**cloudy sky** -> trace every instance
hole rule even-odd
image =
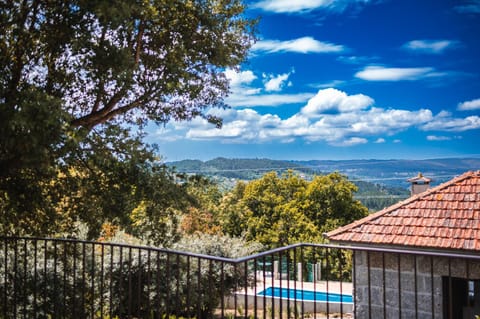
[[[230,109],[210,111],[222,117],[224,121],[223,129],[218,129],[200,119],[184,123],[171,123],[163,127],[149,127],[148,142],[157,143],[165,160],[198,159],[205,160],[220,156],[234,158],[313,159],[415,159],[466,156],[480,157],[480,0],[257,0],[248,2],[247,15],[260,18],[258,40],[252,49],[248,61],[237,70],[225,70],[226,75],[231,81],[231,93],[226,101]]]

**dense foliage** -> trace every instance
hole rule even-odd
[[[222,220],[225,230],[232,235],[237,235],[244,232],[247,239],[257,241],[270,248],[278,247],[299,242],[323,242],[322,234],[337,227],[347,224],[368,214],[368,210],[358,201],[353,198],[356,186],[347,180],[345,176],[337,173],[314,177],[313,181],[307,181],[289,170],[286,174],[279,176],[274,172],[265,174],[262,178],[245,184],[241,183],[224,198],[225,202],[221,210]]]
[[[410,196],[410,192],[407,188],[395,187],[388,187],[388,186],[361,181],[356,181],[355,184],[359,188],[359,192],[357,193],[357,197],[369,210],[374,212],[390,206],[395,204],[400,201],[406,199]]]
[[[91,134],[82,142],[82,147],[74,150],[58,164],[52,167],[48,175],[28,174],[24,171],[12,177],[1,179],[2,193],[0,203],[2,207],[0,229],[3,234],[51,236],[57,234],[75,234],[78,222],[85,224],[89,229],[88,239],[96,239],[100,234],[102,224],[109,223],[116,225],[134,234],[142,232],[152,243],[163,244],[164,237],[157,234],[169,233],[169,227],[175,223],[175,212],[181,211],[193,202],[187,192],[188,179],[175,174],[158,161],[152,148],[142,144],[140,137],[130,137],[128,130],[122,130],[116,125]],[[144,223],[138,220],[150,220],[148,228]]]
[[[7,1],[0,6],[0,130],[0,233],[7,234],[51,235],[58,233],[72,233],[76,222],[87,223],[92,238],[98,235],[102,224],[106,222],[118,225],[136,234],[147,234],[151,243],[166,244],[160,233],[173,233],[178,222],[174,217],[190,203],[187,182],[158,162],[153,148],[143,143],[141,129],[147,121],[162,123],[192,119],[199,116],[221,126],[221,120],[207,115],[207,108],[224,107],[223,100],[228,92],[228,82],[224,74],[225,68],[233,68],[243,61],[254,39],[254,21],[244,18],[242,0],[172,1],[82,0],[46,2],[46,1]]]
[[[220,177],[224,179],[230,179],[251,180],[261,178],[265,173],[273,171],[280,173],[290,169],[300,172],[304,172],[310,175],[315,171],[311,169],[292,162],[286,161],[266,159],[257,159],[225,158],[219,157],[205,162],[198,160],[185,160],[169,163],[166,164],[174,168],[181,172],[206,175],[212,177]]]
[[[240,0],[214,1],[179,0],[133,1],[124,0],[106,1],[75,0],[50,2],[40,1],[11,1],[1,6],[0,68],[3,70],[0,77],[1,98],[6,110],[13,115],[21,109],[27,94],[35,94],[40,98],[61,102],[61,109],[69,115],[69,123],[74,126],[92,127],[116,118],[132,121],[143,121],[148,118],[164,123],[170,119],[187,120],[203,114],[204,108],[222,106],[222,100],[228,90],[228,83],[222,70],[227,67],[234,67],[243,61],[253,39],[253,22],[243,17],[244,6]]]
[[[344,161],[326,161],[320,166],[315,166],[315,163],[294,161],[288,161],[265,159],[238,159],[216,158],[208,161],[192,160],[185,160],[167,163],[168,166],[173,167],[180,172],[200,174],[210,177],[222,185],[222,187],[229,189],[235,187],[236,180],[245,180],[249,181],[261,178],[267,172],[275,171],[278,175],[290,170],[298,174],[303,178],[311,180],[317,175],[327,174],[325,172],[337,171],[336,167],[341,165]],[[407,188],[408,184],[405,180],[400,179],[400,184],[397,177],[392,179],[398,184],[387,186],[387,185],[365,181],[357,177],[353,173],[348,176],[354,179],[353,182],[358,188],[355,194],[355,198],[357,199],[371,211],[376,211],[392,205],[410,196],[410,192]],[[381,176],[380,181],[393,181]],[[365,167],[375,166],[368,163],[367,160]],[[361,162],[358,169],[364,168]],[[346,168],[349,161],[345,161]]]

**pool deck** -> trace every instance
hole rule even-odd
[[[348,282],[327,281],[307,282],[288,280],[281,280],[268,277],[263,282],[263,276],[260,280],[257,276],[257,283],[252,287],[247,288],[246,293],[244,288],[239,290],[235,294],[236,298],[227,298],[226,303],[231,309],[235,305],[243,305],[246,301],[248,304],[247,308],[253,308],[255,304],[258,309],[263,309],[263,307],[281,309],[280,303],[282,303],[284,310],[288,309],[287,304],[296,305],[305,311],[311,313],[324,313],[329,312],[330,314],[337,313],[335,314],[343,313],[345,318],[350,318],[353,310],[353,303],[343,302],[345,303],[307,300],[288,299],[276,297],[263,296],[257,295],[267,288],[274,287],[308,290],[310,291],[323,292],[352,295],[353,287],[352,283]]]
[[[290,280],[279,280],[277,279],[273,280],[270,278],[266,278],[265,283],[261,277],[261,279],[257,279],[257,283],[255,287],[250,287],[246,290],[248,295],[254,295],[270,287],[278,287],[294,289],[299,289],[313,291],[335,293],[352,295],[353,291],[353,286],[351,282],[326,281],[308,282],[303,282]],[[244,294],[244,289],[237,291]]]

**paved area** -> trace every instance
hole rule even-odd
[[[299,289],[313,291],[317,291],[344,294],[352,295],[353,291],[353,286],[351,282],[324,281],[310,282],[305,282],[282,280],[274,280],[271,278],[266,278],[265,283],[261,277],[257,282],[256,286],[247,289],[247,294],[252,295],[257,294],[267,288],[272,287],[278,287],[294,289]],[[245,292],[242,289],[241,292]]]
[[[344,303],[332,302],[316,301],[316,302],[307,300],[303,301],[294,299],[289,300],[277,298],[272,299],[263,297],[258,295],[261,291],[271,287],[277,287],[310,291],[335,293],[339,294],[352,295],[353,290],[353,286],[351,282],[326,281],[307,282],[282,279],[275,279],[270,276],[264,277],[261,273],[257,275],[256,284],[246,289],[237,290],[236,295],[237,299],[227,298],[226,303],[228,309],[240,308],[242,314],[245,310],[251,317],[262,317],[262,314],[269,318],[272,317],[281,319],[290,317],[287,309],[300,309],[305,312],[302,317],[307,318],[352,318],[353,307],[353,303]],[[283,309],[282,314],[278,313],[281,309]],[[271,313],[274,309],[275,314]],[[253,312],[255,307],[256,313]],[[283,308],[279,305],[283,304]]]
[[[227,302],[228,308],[234,308],[235,304],[243,308],[246,301],[248,311],[252,311],[255,304],[261,312],[267,301],[267,308],[273,309],[272,302],[276,304],[276,309],[280,309],[279,302],[283,304],[283,310],[288,309],[287,304],[291,304],[291,309],[300,308],[310,315],[315,314],[315,317],[322,317],[326,312],[330,312],[330,318],[342,317],[345,318],[350,318],[353,310],[353,304],[349,303],[327,302],[319,300],[318,301],[306,300],[303,301],[295,299],[280,299],[276,297],[273,299],[263,297],[258,295],[261,291],[271,287],[277,287],[293,289],[299,289],[308,291],[325,292],[341,294],[352,295],[352,283],[348,282],[327,281],[307,282],[280,280],[275,280],[267,277],[265,281],[261,280],[257,280],[257,284],[247,289],[246,294],[244,289],[237,291],[236,295],[237,297],[236,303],[232,298],[227,298]]]

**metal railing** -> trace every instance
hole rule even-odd
[[[238,259],[223,258],[162,249],[101,242],[94,242],[65,239],[0,237],[0,318],[203,318],[433,318],[463,318],[474,315],[480,298],[480,255],[471,255],[311,244],[298,244]]]

